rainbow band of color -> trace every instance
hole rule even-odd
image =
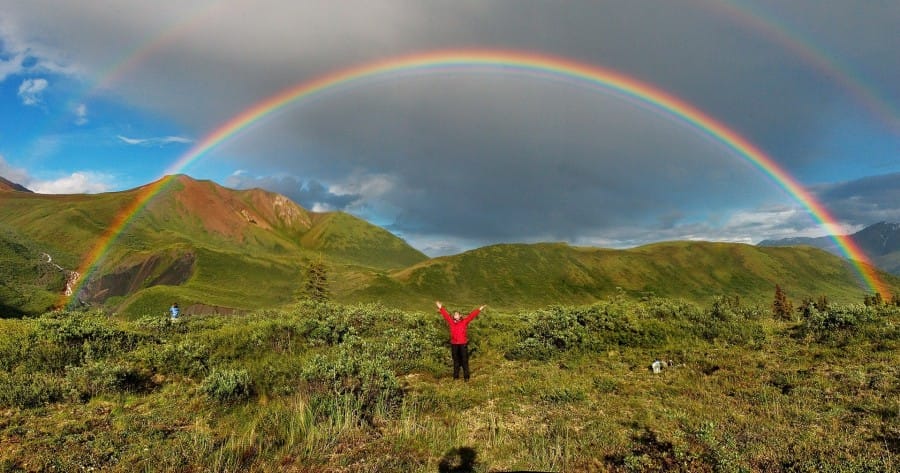
[[[849,237],[837,234],[838,225],[825,207],[820,203],[770,157],[737,133],[690,104],[657,88],[615,71],[592,65],[561,58],[522,52],[489,50],[453,50],[431,52],[388,59],[342,70],[290,87],[255,104],[230,119],[195,145],[166,171],[166,177],[142,189],[133,202],[124,209],[85,258],[79,272],[83,275],[77,291],[102,259],[110,245],[153,196],[164,188],[176,174],[211,150],[262,119],[291,104],[360,83],[401,74],[454,70],[489,69],[575,81],[633,100],[678,120],[726,147],[764,173],[808,210],[812,216],[826,228],[842,252],[853,264],[867,286],[873,291],[886,295],[889,288],[878,276],[865,253]]]

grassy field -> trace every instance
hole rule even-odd
[[[0,320],[0,471],[264,471],[325,472],[676,471],[898,471],[900,447],[900,308],[895,306],[803,305],[792,320],[774,319],[769,308],[746,306],[731,298],[717,298],[709,308],[669,299],[633,300],[621,294],[587,306],[552,307],[514,313],[485,312],[469,326],[472,378],[468,383],[452,379],[445,323],[434,311],[405,312],[380,306],[301,303],[288,308],[242,315],[186,317],[174,324],[156,315],[128,321],[96,312],[57,312],[34,318]],[[654,358],[672,363],[657,375],[647,369]]]

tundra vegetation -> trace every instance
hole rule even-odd
[[[655,298],[632,299],[620,294],[590,305],[560,306],[506,313],[487,310],[469,329],[473,376],[470,383],[452,380],[445,322],[433,312],[411,312],[374,305],[351,305],[306,301],[281,309],[233,315],[187,315],[175,323],[160,315],[126,318],[95,311],[56,311],[36,317],[0,320],[0,471],[345,471],[364,472],[409,471],[897,471],[900,467],[900,308],[885,301],[851,304],[806,301],[790,314],[772,312],[784,304],[748,305],[733,297],[717,297],[707,307],[679,300]],[[658,358],[667,367],[657,375],[647,368]]]

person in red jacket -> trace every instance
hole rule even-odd
[[[470,377],[470,373],[468,361],[467,333],[467,325],[485,308],[485,304],[474,310],[465,318],[457,311],[451,316],[449,312],[445,309],[440,301],[436,301],[437,308],[447,323],[450,331],[451,352],[453,361],[454,371],[453,378],[458,380],[460,368],[462,368],[464,376],[464,380],[468,381]]]

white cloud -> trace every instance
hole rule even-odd
[[[21,73],[24,69],[23,65],[25,57],[25,54],[16,54],[7,59],[0,58],[0,82],[2,82],[9,76]]]
[[[87,171],[77,171],[59,178],[50,180],[43,180],[33,177],[24,169],[13,167],[0,154],[0,175],[8,180],[21,185],[36,193],[49,194],[74,194],[107,192],[115,188],[110,184],[113,180],[112,175]]]
[[[121,135],[117,135],[117,138],[121,141],[129,145],[153,147],[160,147],[172,144],[188,144],[194,141],[186,137],[175,136],[154,137],[148,138],[134,138]]]
[[[335,210],[332,206],[327,203],[316,202],[312,205],[311,211],[320,213],[325,212],[330,212]]]
[[[47,80],[42,78],[35,79],[26,79],[19,85],[18,94],[24,105],[37,105],[41,103],[41,95],[47,88],[49,84]]]
[[[45,194],[69,194],[94,193],[107,192],[113,188],[107,183],[112,179],[109,175],[91,172],[75,172],[71,174],[54,180],[44,181],[31,181],[26,187],[35,192]]]
[[[361,195],[364,199],[371,198],[376,198],[388,193],[394,188],[395,184],[394,180],[391,176],[384,174],[377,174],[373,175],[359,175],[351,177],[343,182],[331,185],[328,189],[331,193],[338,195]]]
[[[88,122],[87,115],[87,107],[84,103],[77,105],[74,111],[75,117],[75,124],[81,126],[79,125],[84,125]]]

